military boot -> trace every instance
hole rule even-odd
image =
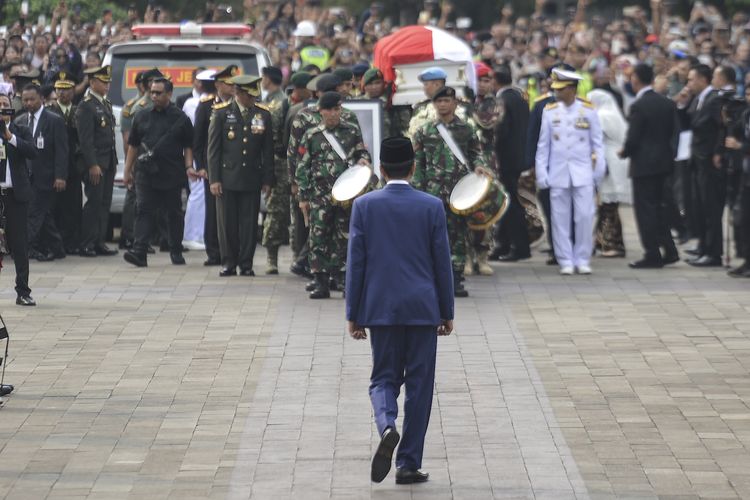
[[[494,274],[494,270],[489,266],[488,261],[488,250],[482,250],[477,253],[477,258],[478,264],[479,274],[483,276],[490,276]]]
[[[472,260],[472,259],[467,257],[467,259],[464,267],[463,274],[467,276],[472,276],[474,273],[474,266]]]
[[[278,255],[279,247],[274,246],[272,247],[267,247],[267,265],[265,273],[268,275],[279,275],[278,266]]]
[[[309,297],[311,299],[321,299],[330,298],[329,279],[329,275],[326,273],[316,273],[315,276],[316,288],[310,292]]]
[[[463,275],[459,273],[454,272],[454,296],[458,298],[464,298],[469,296],[468,291],[464,288],[463,281]]]

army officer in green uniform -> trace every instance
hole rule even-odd
[[[208,144],[208,168],[210,191],[217,199],[217,220],[222,268],[219,276],[236,276],[238,265],[242,276],[254,276],[253,261],[257,240],[261,190],[267,197],[274,182],[274,169],[272,117],[269,111],[255,102],[261,93],[259,76],[240,75],[232,78],[231,82],[235,85],[236,95],[233,101],[215,106],[210,122]]]

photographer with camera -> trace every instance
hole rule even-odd
[[[175,265],[185,264],[182,252],[183,229],[181,191],[186,181],[186,173],[193,181],[199,177],[193,166],[193,127],[188,117],[171,102],[173,84],[164,77],[153,79],[149,92],[153,105],[151,109],[141,111],[135,116],[130,134],[123,181],[129,189],[135,189],[136,198],[135,240],[132,251],[125,252],[124,260],[138,267],[147,267],[147,250],[157,211],[162,210],[167,214],[168,240],[171,262]]]
[[[14,112],[7,94],[0,94],[0,211],[0,226],[4,231],[5,246],[13,256],[16,272],[17,305],[28,306],[35,306],[28,283],[29,273],[28,247],[27,241],[28,205],[32,197],[32,190],[26,161],[36,157],[37,151],[33,144],[31,133],[27,127],[11,122]]]

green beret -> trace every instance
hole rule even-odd
[[[290,82],[295,88],[305,88],[313,77],[312,73],[301,71],[292,75]]]
[[[348,68],[336,68],[332,74],[338,77],[342,82],[351,81],[353,78],[353,72]]]
[[[377,68],[371,68],[364,73],[363,79],[363,83],[366,85],[377,79],[383,80],[384,77],[381,71]]]
[[[337,92],[325,92],[319,99],[318,105],[319,109],[323,109],[325,110],[332,109],[341,104],[342,98],[341,94]]]

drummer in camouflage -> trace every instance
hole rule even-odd
[[[364,144],[359,127],[341,118],[341,95],[336,92],[326,92],[319,99],[318,108],[322,118],[322,122],[304,134],[297,150],[301,159],[296,169],[295,179],[298,186],[299,206],[309,223],[310,233],[308,240],[310,267],[314,277],[314,286],[309,295],[311,299],[330,298],[330,277],[339,278],[345,264],[349,219],[349,211],[332,203],[331,191],[336,180],[351,164],[371,165],[371,158]]]
[[[455,88],[445,87],[433,94],[433,101],[438,117],[418,128],[412,140],[414,146],[416,168],[412,183],[416,188],[442,199],[446,207],[447,222],[454,275],[454,293],[456,297],[467,297],[468,293],[462,283],[466,257],[466,239],[468,228],[465,218],[453,213],[448,206],[452,190],[461,178],[471,170],[484,175],[490,175],[475,129],[456,115],[457,102]],[[467,164],[462,164],[461,156]]]
[[[406,136],[412,139],[417,130],[427,123],[437,118],[437,113],[433,104],[433,98],[436,92],[446,86],[448,75],[441,67],[432,67],[423,71],[417,78],[422,82],[426,99],[414,105]],[[457,107],[455,113],[458,118],[476,128],[476,125],[473,120],[473,106],[469,102],[457,99]]]

